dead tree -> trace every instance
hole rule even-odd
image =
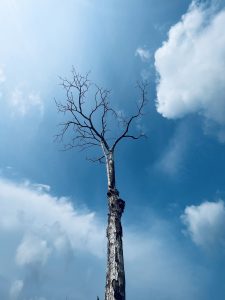
[[[146,103],[146,97],[147,83],[140,82],[137,86],[141,94],[136,113],[127,118],[111,107],[109,101],[110,91],[99,87],[91,82],[88,75],[83,76],[77,73],[73,67],[71,79],[64,78],[60,78],[62,86],[66,94],[64,102],[55,101],[59,112],[65,114],[66,121],[60,124],[61,130],[56,137],[57,140],[64,142],[64,150],[75,148],[85,150],[94,147],[100,150],[101,154],[95,158],[87,158],[93,162],[105,163],[106,167],[108,183],[108,190],[107,194],[108,200],[108,224],[106,233],[108,242],[107,249],[107,268],[105,292],[105,300],[125,300],[125,277],[123,253],[121,217],[124,211],[125,203],[119,196],[119,192],[116,188],[115,163],[114,157],[115,151],[118,145],[122,140],[129,139],[136,140],[145,136],[141,131],[137,134],[131,133],[131,131],[136,132],[137,128],[131,128],[137,119],[143,115],[143,110]],[[118,122],[120,133],[116,138],[110,137],[113,120]],[[65,136],[69,133],[69,143],[65,143]]]

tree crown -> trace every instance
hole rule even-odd
[[[67,120],[59,124],[61,128],[60,132],[56,136],[56,140],[62,142],[67,132],[71,130],[73,134],[69,143],[65,143],[63,150],[71,149],[75,147],[82,151],[94,147],[101,147],[103,151],[103,155],[95,159],[89,159],[90,161],[97,162],[103,162],[109,153],[113,154],[117,145],[124,139],[131,139],[136,140],[145,136],[143,132],[140,131],[136,134],[132,133],[131,127],[135,121],[143,115],[143,111],[147,101],[147,92],[148,82],[138,82],[137,87],[140,91],[140,99],[135,113],[128,117],[123,116],[120,112],[111,107],[109,99],[110,91],[102,88],[90,81],[88,72],[85,76],[79,74],[73,67],[72,72],[72,77],[69,79],[60,77],[61,85],[63,87],[66,96],[63,102],[59,102],[55,100],[58,111],[66,115]],[[108,137],[108,133],[112,131],[110,127],[110,116],[114,118],[118,122],[121,132],[116,137],[110,138]],[[88,101],[90,97],[92,101]]]

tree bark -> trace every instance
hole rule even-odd
[[[122,231],[121,218],[124,210],[125,204],[123,200],[119,198],[119,194],[115,186],[115,171],[114,164],[113,153],[110,153],[107,157],[107,163],[108,185],[108,207],[109,211],[108,216],[108,223],[106,235],[108,240],[107,255],[107,272],[106,279],[105,300],[125,300],[125,278],[124,263],[123,254]]]
[[[115,184],[116,186],[115,175],[115,171],[114,156],[112,151],[109,151],[107,155],[106,156],[107,172],[108,186],[108,190],[114,190],[116,189]]]

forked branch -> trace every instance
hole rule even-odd
[[[65,99],[63,102],[55,101],[58,111],[64,114],[68,119],[60,124],[61,130],[55,137],[56,140],[60,142],[64,142],[65,135],[72,132],[72,137],[69,142],[64,144],[64,151],[75,147],[82,151],[94,147],[101,148],[103,151],[103,157],[102,155],[95,159],[89,158],[87,159],[93,162],[98,162],[102,163],[109,153],[113,153],[119,142],[125,138],[128,138],[136,140],[146,135],[142,133],[134,134],[130,131],[134,121],[143,115],[143,111],[147,101],[147,91],[148,83],[139,82],[137,86],[141,93],[141,97],[137,106],[137,112],[128,118],[121,117],[117,111],[111,107],[109,99],[110,95],[110,91],[102,88],[92,83],[89,79],[89,72],[85,76],[78,74],[74,68],[72,70],[72,78],[70,79],[60,77],[61,85],[65,92]],[[122,132],[118,137],[111,140],[108,135],[111,130],[109,114],[113,115],[119,123],[122,119]]]

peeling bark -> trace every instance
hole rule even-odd
[[[119,194],[115,187],[115,171],[114,164],[113,153],[110,153],[107,158],[108,191],[107,195],[108,197],[108,207],[109,211],[108,216],[107,237],[108,241],[107,254],[107,272],[106,279],[105,300],[125,300],[125,278],[124,263],[123,254],[122,231],[121,218],[124,211],[125,203],[122,199],[119,198]]]

